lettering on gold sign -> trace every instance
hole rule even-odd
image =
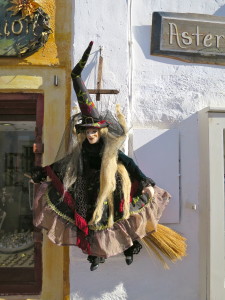
[[[18,18],[20,19],[16,19],[10,22],[9,20],[4,20],[0,25],[0,39],[6,37],[13,36],[13,35],[17,36],[22,35],[28,35],[31,31],[34,35],[35,30],[37,26],[37,22],[33,22],[32,24],[26,19]]]
[[[201,46],[208,48],[215,44],[216,48],[220,48],[221,43],[225,41],[225,35],[213,34],[209,33],[205,34],[201,33],[200,28],[200,26],[196,25],[196,29],[195,32],[181,31],[180,32],[178,26],[176,23],[170,22],[168,23],[169,27],[169,44],[172,45],[175,43],[182,49],[187,49],[189,45],[190,46],[191,46],[195,45],[196,47]],[[216,43],[211,43],[214,41]]]

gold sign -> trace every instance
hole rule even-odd
[[[49,18],[47,14],[42,10],[39,4],[32,0],[11,0],[13,1],[0,0],[0,56],[5,57],[5,56],[24,57],[28,56],[35,52],[43,46],[47,41],[51,30],[49,26]]]

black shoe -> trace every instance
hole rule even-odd
[[[90,270],[93,271],[98,269],[99,265],[100,264],[96,263],[93,262],[90,267]]]
[[[125,260],[128,266],[129,265],[133,262],[133,255],[129,255],[131,256],[127,256],[126,255]]]
[[[89,255],[87,259],[89,259],[87,260],[91,263],[90,270],[92,271],[97,270],[99,266],[99,263],[103,263],[105,262],[105,258],[100,257],[92,256]]]
[[[124,251],[125,259],[125,260],[128,266],[129,265],[133,262],[133,254],[138,254],[140,251],[142,247],[142,246],[138,241],[134,241],[132,246],[128,248],[128,249]]]

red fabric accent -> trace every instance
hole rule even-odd
[[[76,211],[74,215],[75,221],[75,223],[78,228],[83,231],[85,235],[88,235],[88,226],[86,220],[82,217],[81,217]]]
[[[132,182],[130,195],[132,200],[133,197],[137,192],[139,186],[139,182],[136,180]]]
[[[133,198],[133,197],[137,192],[139,186],[139,182],[136,180],[132,182],[130,194],[130,203],[132,202]],[[123,212],[124,210],[124,199],[121,199],[119,207],[119,212]]]
[[[119,212],[123,212],[124,208],[124,199],[121,199],[119,208]]]
[[[64,193],[64,189],[62,184],[60,180],[55,174],[51,168],[50,166],[48,166],[44,167],[44,168],[47,174],[51,179],[54,186],[61,195]]]
[[[47,175],[51,178],[52,182],[53,185],[60,194],[60,195],[64,195],[63,200],[73,211],[74,209],[74,200],[69,192],[65,190],[62,183],[51,168],[50,166],[46,166],[45,168]],[[86,235],[84,236],[88,235],[88,225],[85,219],[76,212],[74,214],[75,221],[75,225]]]
[[[90,250],[90,246],[89,242],[85,239],[85,236],[83,232],[78,230],[77,235],[77,241],[76,246],[77,246],[89,254],[91,254]]]

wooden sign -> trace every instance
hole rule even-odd
[[[10,1],[0,0],[0,57],[25,57],[30,55],[35,52],[43,46],[47,41],[51,30],[49,26],[49,18],[47,14],[41,9],[40,5],[33,0],[18,0]]]
[[[159,12],[154,12],[153,14],[151,44],[151,54],[154,55],[164,56],[189,62],[198,63],[218,64],[225,65],[225,17],[220,17],[198,14],[191,14]]]

